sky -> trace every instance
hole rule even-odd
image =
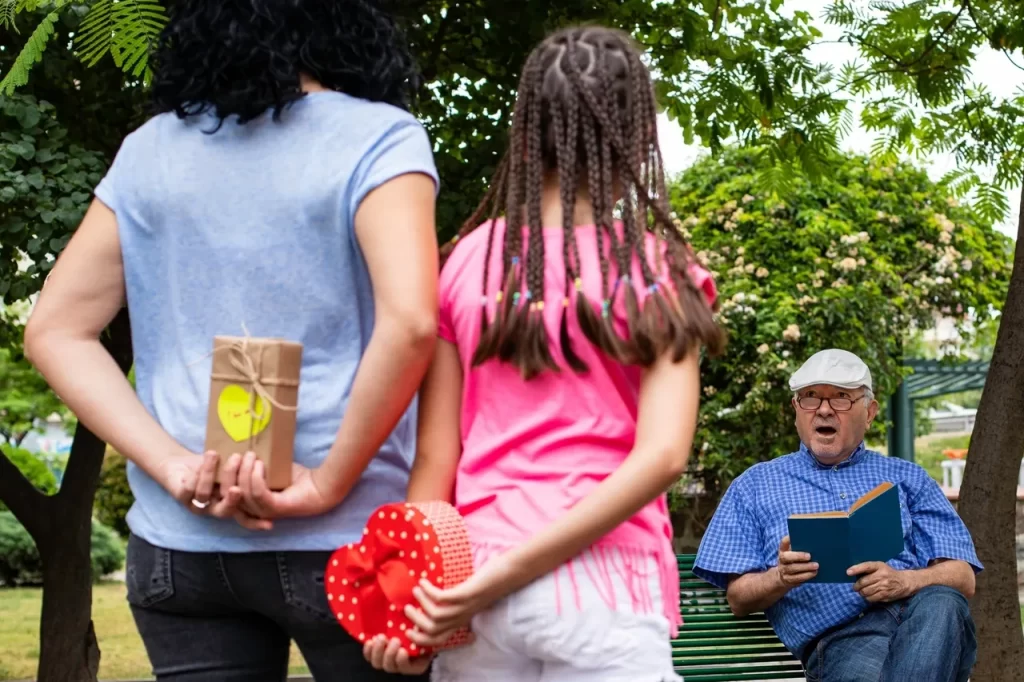
[[[1011,64],[1005,56],[986,47],[979,55],[972,67],[972,74],[976,83],[984,85],[996,96],[1010,96],[1024,86],[1024,72]],[[675,174],[689,166],[698,156],[709,153],[700,144],[685,145],[680,128],[663,114],[659,118],[659,137],[667,173]],[[800,10],[806,11],[816,18],[815,24],[824,34],[823,41],[837,40],[841,35],[837,27],[828,25],[820,18],[827,3],[823,0],[786,0],[782,11],[789,12]],[[837,68],[857,57],[857,50],[849,45],[816,45],[811,52],[811,58],[820,63],[830,63]],[[1006,219],[996,227],[1014,238],[1017,232],[1017,219],[1020,209],[1020,185],[1007,190],[1010,209]],[[869,153],[874,137],[860,128],[859,123],[842,142],[844,148],[857,153]],[[952,155],[935,155],[924,161],[918,161],[936,181],[957,165]],[[978,170],[981,177],[988,177],[983,168]]]

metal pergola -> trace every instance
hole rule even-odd
[[[904,363],[914,371],[899,386],[890,399],[888,406],[888,416],[892,425],[888,433],[888,443],[889,455],[914,462],[914,440],[915,428],[913,402],[959,392],[983,389],[990,363],[983,361],[971,361],[955,364],[944,363],[939,361],[914,359]]]

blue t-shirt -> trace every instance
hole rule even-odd
[[[241,126],[229,118],[216,133],[211,114],[181,120],[172,114],[158,115],[127,137],[95,195],[117,214],[134,350],[136,391],[144,406],[179,443],[197,454],[204,450],[213,336],[250,334],[255,337],[281,337],[303,343],[294,460],[315,468],[327,455],[346,409],[353,381],[374,326],[374,305],[367,267],[353,231],[354,217],[362,199],[376,187],[402,173],[421,172],[438,182],[431,144],[422,126],[405,110],[333,92],[317,92],[300,99],[275,122],[270,114]],[[378,505],[404,499],[415,446],[415,400],[340,506],[319,517],[277,520],[272,531],[249,531],[233,521],[193,515],[139,468],[129,463],[128,478],[135,500],[126,520],[133,533],[158,546],[190,551],[331,550],[358,539],[368,517]]]
[[[851,457],[835,466],[822,465],[803,444],[798,452],[754,465],[733,481],[725,493],[701,541],[693,569],[695,575],[724,590],[731,576],[764,571],[778,564],[778,546],[788,531],[787,518],[792,513],[847,511],[856,500],[886,480],[898,488],[905,550],[887,564],[898,570],[926,568],[933,559],[952,559],[966,562],[977,572],[983,570],[968,530],[935,481],[918,465],[868,450],[861,444]],[[869,603],[853,589],[853,584],[806,583],[793,589],[765,612],[778,637],[793,654],[803,657],[807,645],[832,627],[851,621],[867,608]]]

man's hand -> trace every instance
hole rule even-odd
[[[869,602],[875,603],[896,601],[911,596],[915,591],[913,576],[910,571],[902,571],[894,569],[884,562],[866,562],[854,566],[848,569],[847,574],[851,576],[861,576],[854,585],[854,590]]]
[[[778,557],[778,570],[779,578],[783,585],[790,589],[798,586],[813,578],[817,574],[818,564],[812,561],[809,553],[792,551],[789,536],[785,536],[780,543]]]

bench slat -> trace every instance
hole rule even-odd
[[[762,612],[737,619],[732,613],[723,590],[707,583],[692,573],[695,555],[677,555],[680,595],[680,612],[684,622],[676,637],[671,642],[674,669],[689,682],[738,682],[758,680],[804,680],[801,663],[783,646]]]

